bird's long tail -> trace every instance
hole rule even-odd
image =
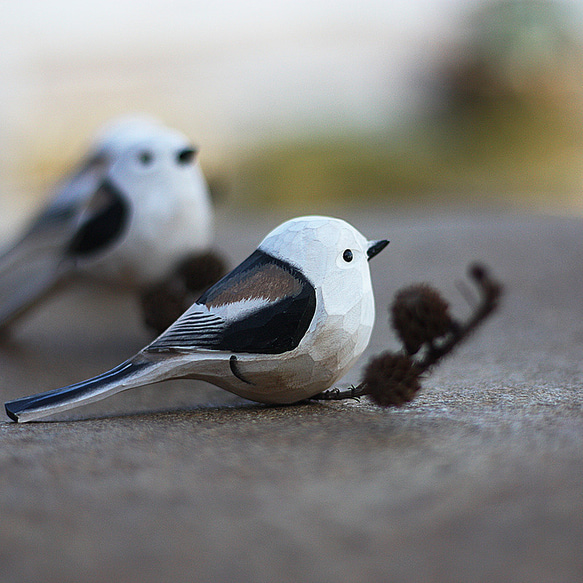
[[[30,244],[26,239],[8,251],[0,256],[0,329],[5,329],[15,320],[25,313],[39,301],[52,291],[55,286],[66,277],[68,271],[59,254],[48,244],[44,246],[34,241]]]
[[[135,387],[149,384],[163,380],[153,363],[133,358],[106,372],[88,380],[65,387],[18,399],[5,403],[6,414],[13,420],[21,423],[39,419],[52,414],[103,399],[109,396]]]

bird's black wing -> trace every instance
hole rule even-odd
[[[203,348],[237,353],[280,354],[294,349],[300,342],[309,327],[316,309],[316,295],[314,287],[297,268],[258,249],[246,260],[212,287],[164,333],[146,348],[146,352],[180,352]]]
[[[89,158],[80,165],[78,169],[60,184],[56,193],[44,209],[30,224],[20,239],[0,256],[0,328],[12,321],[45,295],[75,267],[75,260],[109,244],[118,236],[128,215],[118,193],[104,181],[109,165],[103,156],[98,155]]]
[[[81,257],[85,258],[104,250],[118,242],[128,223],[130,211],[128,204],[117,188],[110,181],[104,181],[95,192],[89,204],[80,219],[77,231],[67,246],[67,254],[73,257]]]

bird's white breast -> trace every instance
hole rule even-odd
[[[208,248],[212,242],[213,214],[206,184],[197,164],[187,173],[162,180],[149,180],[137,185],[131,184],[134,193],[130,198],[130,219],[129,228],[116,246],[106,252],[96,262],[89,262],[85,267],[86,271],[96,276],[114,280],[133,286],[143,286],[156,283],[163,279],[175,268],[177,263],[190,254],[201,252]]]

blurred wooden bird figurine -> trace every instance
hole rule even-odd
[[[13,246],[0,256],[0,330],[4,330],[58,285],[80,275],[97,277],[113,284],[140,290],[163,280],[185,258],[208,251],[213,237],[213,212],[206,183],[196,159],[197,151],[184,135],[150,118],[128,116],[111,124],[104,129],[77,168],[63,180],[50,200]]]

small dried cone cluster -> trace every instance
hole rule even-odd
[[[412,400],[420,389],[419,372],[412,358],[407,355],[384,352],[370,360],[365,369],[363,381],[363,391],[378,405],[384,407],[394,406],[398,407]]]
[[[435,340],[446,335],[456,328],[455,322],[450,316],[448,304],[435,289],[426,284],[416,284],[399,291],[396,295],[390,310],[392,323],[407,352],[412,355],[417,353],[424,344],[432,345]]]
[[[188,292],[183,280],[179,277],[175,275],[157,285],[153,286],[142,292],[140,298],[144,321],[148,328],[159,334],[166,330],[170,324],[174,322],[186,309],[185,305]]]
[[[469,337],[474,330],[497,308],[502,291],[502,285],[491,277],[486,267],[479,264],[472,264],[469,270],[470,277],[476,284],[481,297],[467,321],[457,322],[450,316],[448,303],[442,298],[438,292],[426,284],[413,285],[398,292],[391,307],[392,324],[404,345],[404,351],[400,353],[384,353],[370,360],[364,372],[363,382],[348,393],[349,398],[368,394],[374,402],[381,406],[398,406],[413,399],[420,387],[420,376],[453,351],[458,344]],[[422,355],[414,357],[424,345],[427,349]]]
[[[226,271],[226,265],[223,259],[215,253],[209,252],[204,254],[189,257],[181,263],[171,276],[164,281],[142,291],[140,298],[144,319],[146,326],[158,334],[164,331],[209,287],[221,278]]]
[[[179,276],[183,278],[186,288],[191,292],[198,292],[201,294],[212,285],[218,281],[227,272],[227,267],[224,259],[215,253],[208,252],[203,254],[194,256],[187,259],[179,266],[177,272]]]

